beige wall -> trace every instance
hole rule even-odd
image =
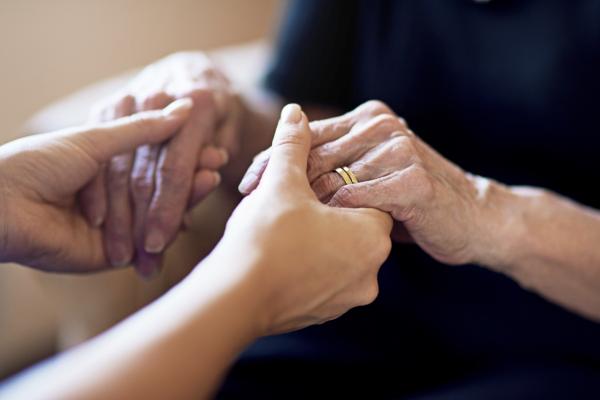
[[[126,69],[144,64],[171,52],[184,49],[207,49],[254,39],[271,33],[279,2],[274,0],[21,0],[0,0],[0,87],[2,91],[0,98],[0,141],[18,136],[22,123],[34,112],[49,102],[82,86]]]

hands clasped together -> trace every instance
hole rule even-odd
[[[393,238],[413,241],[438,260],[452,264],[486,261],[481,249],[486,247],[486,229],[478,228],[487,221],[486,198],[493,184],[482,178],[470,176],[435,152],[408,129],[406,123],[381,102],[371,101],[342,116],[309,123],[297,105],[285,107],[271,148],[257,155],[238,188],[247,196],[232,216],[224,237],[215,252],[233,265],[240,256],[260,262],[265,287],[273,288],[270,304],[288,311],[296,309],[298,318],[274,318],[265,331],[281,331],[333,318],[351,307],[372,301],[377,295],[377,270],[389,252],[391,220],[395,220]],[[243,142],[244,106],[224,76],[200,53],[185,53],[171,56],[145,69],[123,93],[97,109],[94,126],[21,139],[2,148],[0,175],[3,185],[2,258],[54,271],[85,272],[134,263],[141,275],[151,275],[158,270],[164,249],[172,242],[183,224],[185,214],[220,183],[219,169],[239,153]],[[359,182],[348,185],[335,170],[346,165]],[[313,294],[308,305],[303,299],[311,289]],[[294,286],[302,278],[306,282],[300,290]]]
[[[97,107],[96,119],[103,121],[141,111],[162,108],[175,99],[188,97],[195,101],[189,118],[173,137],[161,145],[144,145],[129,153],[113,157],[80,195],[82,210],[92,225],[102,226],[107,260],[116,267],[134,263],[141,275],[152,275],[160,268],[163,250],[173,241],[184,222],[186,212],[199,202],[220,183],[219,170],[238,154],[244,139],[245,112],[239,96],[224,75],[201,53],[178,53],[149,66],[119,95]],[[489,240],[486,235],[491,217],[486,206],[487,193],[492,185],[487,179],[471,176],[442,157],[421,140],[383,102],[371,101],[342,116],[311,122],[312,146],[308,166],[308,177],[319,200],[334,206],[376,208],[389,213],[396,221],[393,233],[394,239],[414,241],[435,258],[446,263],[488,262],[482,251]],[[240,191],[247,195],[256,186],[269,158],[268,150],[256,157],[240,186]],[[345,186],[340,176],[332,171],[346,165],[359,179],[359,184]]]
[[[321,201],[335,207],[365,207],[378,209],[389,213],[396,221],[392,235],[397,241],[414,241],[434,258],[448,264],[481,263],[485,262],[482,249],[486,246],[486,230],[482,225],[488,223],[492,217],[486,207],[486,199],[494,183],[486,179],[468,174],[444,158],[415,135],[408,127],[405,121],[396,115],[381,101],[369,101],[344,115],[311,123],[313,138],[307,173],[313,190]],[[245,175],[239,188],[242,193],[249,194],[257,185],[264,169],[269,162],[270,150],[266,150],[257,156]],[[348,185],[335,169],[346,166],[360,182]]]

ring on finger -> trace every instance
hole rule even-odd
[[[346,166],[342,167],[335,168],[335,172],[344,180],[345,185],[349,185],[358,183],[359,182],[355,174]]]

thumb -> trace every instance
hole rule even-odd
[[[82,149],[99,163],[104,163],[116,155],[129,152],[144,144],[153,144],[160,143],[168,139],[181,127],[188,117],[193,104],[192,99],[184,98],[175,101],[162,110],[157,110],[142,112],[105,123],[100,124],[85,130],[74,130],[66,134],[69,140],[74,144]]]
[[[288,104],[282,110],[280,119],[273,139],[273,143],[271,149],[271,155],[262,179],[266,181],[283,179],[288,180],[291,178],[305,180],[308,186],[308,179],[306,174],[308,158],[311,145],[311,134],[307,119],[298,104]]]

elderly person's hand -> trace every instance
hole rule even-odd
[[[193,98],[194,104],[191,116],[175,137],[161,145],[143,146],[133,152],[113,158],[106,168],[82,194],[81,201],[85,214],[94,226],[103,226],[108,257],[114,266],[122,266],[134,261],[141,275],[151,275],[157,271],[161,263],[163,250],[175,237],[181,228],[185,213],[219,185],[221,178],[217,170],[226,164],[229,156],[237,152],[240,115],[239,99],[226,78],[202,52],[190,52],[171,55],[145,68],[125,89],[123,93],[96,107],[95,118],[106,121],[136,112],[161,108],[175,99],[186,97]]]
[[[102,165],[117,155],[131,151],[140,145],[160,143],[170,138],[186,121],[193,104],[190,99],[181,99],[162,110],[142,113],[105,123],[23,138],[0,147],[0,256],[3,261],[12,261],[47,270],[70,272],[90,272],[110,266],[105,256],[101,231],[87,222],[78,206],[77,195],[98,173]]]
[[[436,152],[409,130],[404,121],[398,117],[383,103],[371,100],[343,116],[311,123],[315,142],[309,158],[308,173],[313,189],[320,200],[334,206],[347,207],[373,207],[390,213],[396,221],[394,237],[399,240],[413,240],[433,257],[444,263],[455,264],[482,262],[480,258],[486,237],[486,230],[482,228],[493,216],[493,210],[486,208],[486,191],[490,186],[488,180],[467,174]],[[267,152],[258,157],[249,170],[240,189],[244,194],[252,190],[268,159]],[[358,180],[358,184],[346,185],[341,175],[335,172],[335,168],[348,166]]]

